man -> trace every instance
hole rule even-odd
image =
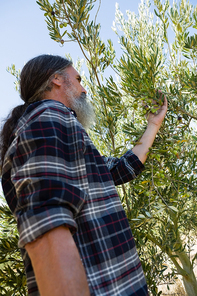
[[[22,70],[20,84],[22,98],[26,103],[15,108],[5,124],[1,134],[2,142],[1,156],[2,164],[2,183],[5,196],[9,206],[17,220],[19,233],[19,242],[25,266],[27,277],[28,293],[32,296],[62,296],[91,296],[95,295],[110,296],[143,296],[148,295],[146,283],[130,228],[116,190],[115,186],[129,181],[134,178],[141,172],[149,150],[165,116],[167,109],[167,98],[156,114],[150,114],[147,128],[138,145],[124,155],[120,159],[101,157],[85,131],[89,124],[93,115],[92,108],[86,100],[86,91],[81,84],[81,77],[69,61],[58,56],[42,55],[29,61]]]

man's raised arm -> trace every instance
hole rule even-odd
[[[164,97],[164,102],[162,106],[158,109],[156,113],[149,113],[149,114],[147,118],[148,122],[147,128],[140,140],[139,142],[132,150],[135,155],[137,155],[141,162],[143,163],[145,162],[147,158],[147,154],[149,150],[153,143],[157,133],[163,121],[167,111],[167,100],[165,96]]]

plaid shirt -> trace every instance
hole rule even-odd
[[[34,296],[39,295],[32,265],[24,246],[50,230],[61,225],[66,225],[72,233],[86,271],[87,278],[91,295],[114,296],[143,296],[148,295],[146,283],[130,227],[116,190],[115,186],[129,181],[137,176],[144,167],[137,157],[130,151],[120,158],[101,157],[99,153],[85,131],[72,112],[60,102],[49,100],[44,100],[30,105],[19,121],[16,129],[10,140],[10,145],[5,158],[2,179],[3,190],[8,204],[18,222],[19,242],[25,266],[29,295]]]

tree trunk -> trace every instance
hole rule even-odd
[[[185,290],[188,296],[196,296],[197,294],[197,281],[193,272],[191,272],[187,277],[183,277],[183,282]]]
[[[197,296],[197,280],[194,273],[192,264],[191,263],[190,259],[185,251],[178,253],[177,254],[182,265],[182,268],[185,272],[185,274],[182,274],[184,287],[186,292],[188,296]]]

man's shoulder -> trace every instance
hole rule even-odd
[[[71,123],[73,123],[74,120],[71,110],[65,106],[65,105],[58,101],[52,100],[43,100],[30,104],[32,105],[29,105],[22,117],[19,119],[17,127],[18,132],[19,132],[25,129],[29,126],[37,122],[45,122],[45,123],[55,121],[65,125]]]
[[[41,114],[46,111],[52,112],[53,113],[60,112],[69,114],[71,110],[62,103],[58,101],[54,100],[40,100],[42,101],[38,101],[28,106],[28,107],[24,115],[25,116],[33,116]]]
[[[24,116],[29,118],[27,119],[31,121],[33,120],[48,121],[56,120],[60,121],[64,121],[70,117],[71,115],[71,111],[62,103],[58,101],[54,100],[42,100],[44,101],[39,101],[32,104],[27,108],[26,113]]]

